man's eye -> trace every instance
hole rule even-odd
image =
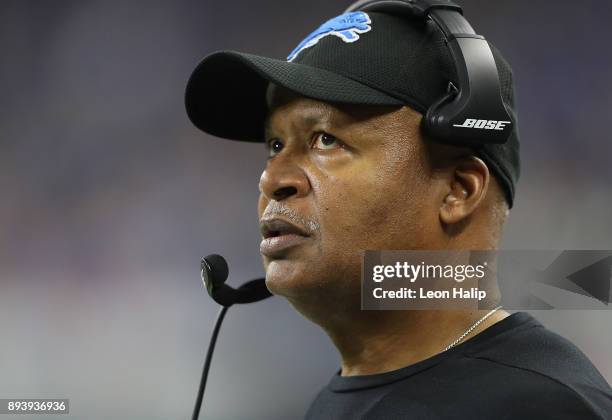
[[[282,150],[284,146],[282,142],[280,140],[276,139],[272,139],[267,142],[268,154],[269,157],[273,156],[277,154]]]
[[[333,136],[329,134],[325,133],[318,133],[315,137],[313,145],[313,149],[314,148],[325,150],[336,149],[340,144],[338,140]]]

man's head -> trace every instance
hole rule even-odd
[[[502,99],[515,127],[507,143],[464,147],[433,142],[422,130],[425,111],[447,94],[449,82],[458,85],[456,69],[444,37],[432,22],[377,12],[355,16],[341,16],[324,23],[293,50],[286,61],[233,52],[217,52],[204,59],[189,80],[186,101],[189,116],[198,127],[211,134],[237,140],[265,142],[270,155],[260,181],[259,217],[265,221],[275,217],[295,225],[309,238],[265,239],[262,246],[268,288],[294,301],[307,298],[335,300],[334,295],[359,294],[359,287],[352,283],[360,276],[361,252],[366,249],[495,249],[508,208],[513,204],[514,186],[519,174],[518,143],[510,67],[495,48],[491,47],[500,79]],[[274,235],[277,225],[263,223],[264,236]]]
[[[268,159],[260,180],[259,218],[266,221],[278,218],[294,224],[308,236],[284,246],[262,247],[267,283],[272,292],[296,301],[323,295],[331,299],[360,292],[354,280],[360,278],[362,251],[368,249],[496,249],[507,209],[504,195],[485,164],[468,148],[447,146],[425,141],[420,128],[422,115],[406,106],[373,106],[332,104],[307,98],[285,89],[272,86],[270,96],[270,112],[266,122],[266,143]],[[273,235],[273,231],[264,230],[264,236]]]

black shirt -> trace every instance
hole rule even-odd
[[[545,328],[527,312],[517,312],[496,323],[471,339],[449,350],[417,363],[391,372],[371,375],[343,377],[337,372],[328,384],[317,396],[306,414],[306,420],[410,419],[612,419],[612,389],[584,354],[569,341]]]

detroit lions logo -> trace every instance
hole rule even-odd
[[[371,30],[371,21],[369,16],[365,12],[357,11],[343,14],[329,20],[323,24],[304,39],[287,57],[287,61],[293,61],[302,50],[309,48],[315,45],[323,38],[330,35],[334,35],[340,38],[347,43],[351,43],[356,41],[360,38],[359,34],[365,33]]]

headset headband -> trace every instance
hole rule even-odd
[[[491,143],[496,144],[505,143],[511,134],[513,123],[502,99],[499,76],[492,52],[484,37],[477,35],[469,23],[463,16],[461,7],[451,1],[405,0],[359,0],[345,11],[373,11],[399,15],[403,14],[427,20],[431,19],[443,33],[455,64],[459,87],[450,82],[448,93],[429,108],[423,119],[423,126],[426,132],[433,140],[448,144],[472,146]]]

